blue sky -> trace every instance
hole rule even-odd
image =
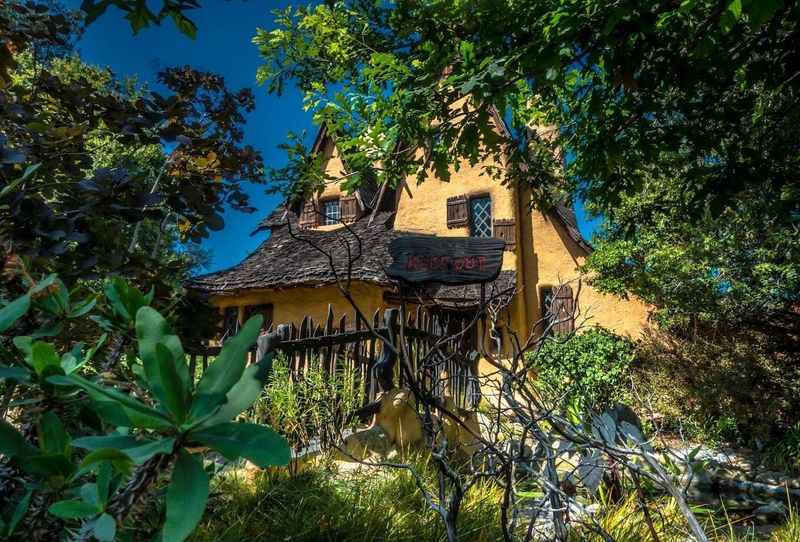
[[[255,74],[260,61],[257,49],[250,41],[257,27],[268,28],[272,26],[272,10],[285,7],[292,2],[288,0],[205,0],[202,9],[191,12],[190,16],[198,27],[197,39],[193,41],[179,33],[168,20],[161,27],[147,28],[134,37],[121,13],[113,8],[91,25],[76,46],[85,62],[109,67],[118,75],[134,75],[154,89],[159,90],[155,80],[156,73],[162,68],[187,64],[222,75],[230,88],[253,87],[257,103],[255,111],[249,115],[245,133],[246,141],[262,152],[266,164],[278,167],[285,162],[285,156],[277,147],[290,131],[299,132],[305,130],[310,140],[315,132],[310,113],[303,112],[300,94],[290,89],[281,96],[268,95],[264,88],[256,87]],[[227,267],[239,262],[263,240],[266,234],[250,235],[257,223],[280,202],[277,196],[264,194],[264,187],[254,185],[246,189],[257,212],[252,214],[225,211],[225,228],[204,241],[204,246],[211,250],[213,257],[209,271]],[[582,208],[577,205],[579,225],[585,236],[590,237],[597,224],[586,221]],[[68,0],[67,7],[79,7],[81,0]]]

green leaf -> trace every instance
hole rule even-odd
[[[166,519],[163,529],[163,540],[173,542],[180,542],[189,536],[203,516],[209,492],[209,478],[203,467],[201,460],[182,450],[177,460],[172,474],[172,478],[166,494]]]
[[[740,20],[742,13],[742,0],[731,0],[728,5],[726,9],[733,16],[735,20]]]
[[[122,408],[125,415],[139,427],[156,428],[168,428],[173,426],[170,420],[162,413],[145,405],[129,396],[112,389],[106,388],[76,375],[54,376],[47,379],[51,384],[69,386],[76,386],[85,390],[93,400],[105,400]]]
[[[226,395],[226,400],[215,414],[202,424],[205,427],[232,420],[239,414],[247,409],[260,397],[272,364],[273,356],[269,354],[258,363],[248,366],[245,370],[241,378]]]
[[[38,453],[37,449],[26,442],[22,434],[14,427],[4,420],[0,419],[0,452],[10,457],[28,457]]]
[[[31,358],[33,367],[37,374],[41,376],[45,372],[48,367],[61,367],[61,360],[55,350],[53,345],[42,341],[38,341],[33,344],[31,351]]]
[[[33,493],[33,489],[29,488],[17,504],[7,525],[6,534],[10,536],[14,532],[16,527],[24,516],[28,509],[31,497]]]
[[[267,426],[249,423],[241,423],[229,422],[220,424],[190,433],[191,439],[213,448],[230,460],[240,457],[244,457],[260,467],[287,465],[291,458],[291,454],[287,441],[279,434]]]
[[[93,309],[97,302],[97,298],[91,297],[84,300],[74,304],[68,314],[69,318],[75,319],[85,315]]]
[[[115,448],[121,450],[137,464],[141,464],[152,457],[157,454],[168,454],[172,452],[175,442],[175,438],[171,437],[153,441],[147,440],[138,440],[128,436],[118,435],[108,435],[110,436],[85,437],[77,439],[72,443],[74,447],[85,449],[92,451],[107,448]]]
[[[97,498],[101,508],[105,509],[111,492],[112,470],[112,464],[108,462],[102,462],[98,467],[96,481]]]
[[[184,15],[177,10],[172,10],[170,15],[179,31],[191,39],[196,39],[197,29],[196,25]]]
[[[44,414],[41,418],[38,425],[39,437],[39,445],[43,452],[50,454],[62,454],[68,457],[70,450],[70,438],[66,432],[62,423],[56,414],[51,411]]]
[[[0,308],[0,333],[4,332],[8,329],[20,318],[26,314],[30,307],[30,294],[26,294]]]
[[[50,506],[48,510],[50,514],[63,519],[81,519],[93,516],[100,512],[96,507],[84,502],[80,500],[66,500],[59,501]]]
[[[31,373],[27,370],[21,367],[16,367],[0,366],[0,380],[13,380],[22,383],[30,382],[31,378]]]
[[[32,175],[41,165],[41,163],[28,166],[23,174],[20,178],[16,179],[10,183],[0,191],[0,198],[5,196]]]
[[[165,405],[166,399],[161,380],[160,365],[156,350],[156,345],[162,344],[171,352],[175,365],[177,373],[182,383],[183,389],[190,390],[192,384],[185,359],[185,355],[179,338],[172,333],[167,322],[159,312],[152,308],[146,306],[139,309],[136,315],[136,327],[139,349],[139,356],[142,360],[148,385],[153,393]]]
[[[163,404],[175,419],[177,425],[180,425],[185,419],[187,411],[187,394],[184,388],[177,372],[176,363],[172,356],[172,354],[163,344],[159,343],[156,346],[156,353],[160,377],[164,398]]]
[[[235,337],[227,341],[213,364],[207,369],[198,385],[191,410],[190,417],[196,419],[208,415],[221,403],[225,400],[226,395],[241,378],[245,368],[247,353],[258,338],[263,320],[262,315],[257,315],[250,318]]]
[[[100,462],[107,461],[118,471],[122,473],[129,473],[133,464],[133,460],[124,452],[118,449],[112,448],[101,448],[90,453],[81,461],[80,468],[84,470],[93,465]]]
[[[106,513],[104,513],[98,517],[94,524],[93,533],[95,538],[101,542],[113,542],[116,535],[116,523],[113,517]]]

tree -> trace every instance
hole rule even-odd
[[[615,209],[614,219],[596,240],[596,251],[587,258],[586,269],[595,274],[594,284],[604,291],[619,295],[634,294],[659,308],[658,317],[666,326],[691,332],[711,326],[733,331],[755,330],[773,337],[770,343],[773,351],[796,351],[800,319],[796,311],[800,298],[800,216],[797,211],[798,200],[789,187],[777,192],[767,183],[757,184],[741,192],[737,201],[716,216],[709,212],[692,222],[685,220],[689,198],[678,179],[660,177],[647,180],[642,191],[625,197]]]
[[[75,31],[71,19],[34,4],[1,8],[4,36],[3,50],[9,55],[3,80],[0,127],[2,154],[0,167],[2,224],[0,234],[5,252],[32,259],[41,270],[57,272],[68,282],[113,273],[128,275],[144,286],[168,280],[172,288],[179,285],[191,261],[185,252],[175,252],[172,241],[196,242],[223,226],[221,213],[226,205],[245,212],[253,212],[241,183],[263,181],[260,153],[242,143],[244,114],[255,107],[251,90],[230,91],[221,77],[187,67],[166,69],[157,77],[171,93],[165,97],[129,82],[119,82],[112,73],[86,65],[76,58],[65,58],[62,50],[48,55],[52,44],[66,44]]]

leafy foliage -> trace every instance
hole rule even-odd
[[[351,369],[341,369],[332,373],[324,369],[319,358],[312,359],[303,379],[297,380],[293,377],[285,358],[277,357],[274,361],[269,381],[259,399],[254,405],[252,416],[255,421],[279,428],[295,450],[301,450],[310,444],[312,438],[321,437],[323,446],[327,444],[325,439],[331,432],[335,435],[358,424],[358,420],[347,420],[345,416],[361,407],[364,401],[363,392],[356,386],[351,385],[356,375]]]
[[[134,326],[139,350],[132,370],[138,377],[133,385],[119,389],[104,383],[102,376],[91,378],[88,365],[102,340],[85,354],[81,344],[59,355],[56,345],[36,339],[41,334],[14,337],[13,343],[19,351],[15,365],[0,367],[0,381],[12,381],[42,396],[34,444],[10,422],[0,421],[0,452],[28,475],[45,482],[63,498],[49,505],[49,513],[71,525],[79,519],[81,532],[90,532],[99,540],[112,540],[141,494],[144,479],[151,484],[155,476],[174,462],[166,499],[167,510],[163,538],[179,541],[191,534],[204,511],[209,491],[209,479],[196,448],[215,450],[232,460],[244,457],[262,467],[287,464],[290,456],[286,441],[267,426],[231,421],[260,397],[265,368],[271,364],[271,354],[250,370],[245,370],[245,354],[255,342],[262,324],[260,315],[249,320],[238,335],[227,342],[213,364],[196,384],[189,371],[182,344],[161,314],[148,305],[151,298],[121,281],[112,279],[106,289],[107,300],[118,326]],[[0,308],[9,330],[31,310],[55,311],[60,319],[76,318],[65,286],[53,275],[35,284],[21,298],[29,301],[21,305],[17,299]],[[83,391],[88,408],[100,421],[101,434],[72,437],[54,410],[62,410]],[[12,398],[17,387],[5,387],[6,397]],[[25,493],[16,516],[25,513]]]
[[[6,253],[29,258],[36,267],[59,274],[66,282],[117,273],[137,279],[140,284],[157,284],[160,299],[179,284],[191,262],[187,252],[176,253],[173,242],[196,242],[223,226],[222,215],[225,206],[252,213],[242,182],[262,182],[262,157],[252,148],[242,144],[244,115],[254,108],[254,97],[248,89],[230,91],[220,76],[186,67],[166,69],[157,77],[170,94],[163,96],[136,85],[134,81],[119,82],[113,74],[38,46],[67,42],[75,30],[46,7],[18,9],[3,5],[1,17],[10,37],[2,46],[8,57],[0,91],[0,153],[3,157],[0,166],[0,243]],[[48,31],[32,32],[33,21]]]
[[[627,398],[628,383],[627,378],[629,369],[635,358],[632,343],[602,328],[592,328],[584,332],[563,337],[558,335],[544,343],[538,352],[531,352],[527,359],[537,374],[541,384],[549,396],[584,411],[592,408],[601,409],[616,402],[624,402]]]

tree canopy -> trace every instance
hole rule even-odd
[[[173,241],[195,243],[223,226],[222,214],[226,206],[252,213],[243,183],[264,181],[261,154],[243,143],[244,115],[254,108],[254,96],[249,89],[229,90],[222,77],[187,66],[166,69],[158,74],[158,81],[170,92],[163,96],[131,81],[120,81],[113,73],[87,65],[70,53],[69,41],[80,29],[80,18],[30,4],[0,7],[4,33],[2,47],[4,63],[0,81],[0,177],[2,181],[0,238],[7,254],[30,258],[38,269],[57,272],[67,281],[116,273],[141,279],[142,285],[167,280],[176,287],[185,275],[188,252],[174,250]]]
[[[274,93],[293,83],[304,93],[306,106],[336,134],[338,147],[354,170],[380,164],[377,173],[389,180],[414,172],[423,181],[432,169],[438,174],[465,159],[473,162],[502,153],[506,168],[487,167],[487,175],[530,188],[539,205],[577,193],[609,226],[588,267],[601,275],[596,283],[609,292],[630,291],[679,313],[720,312],[722,304],[737,300],[723,312],[751,316],[769,308],[790,314],[797,303],[799,193],[800,67],[799,5],[791,0],[645,0],[473,1],[381,2],[350,0],[286,8],[276,13],[277,29],[258,31],[254,39],[264,59],[258,78]],[[301,189],[310,158],[292,147],[297,184]],[[506,120],[511,132],[498,140],[490,120],[492,107]],[[408,152],[423,146],[427,153]]]

